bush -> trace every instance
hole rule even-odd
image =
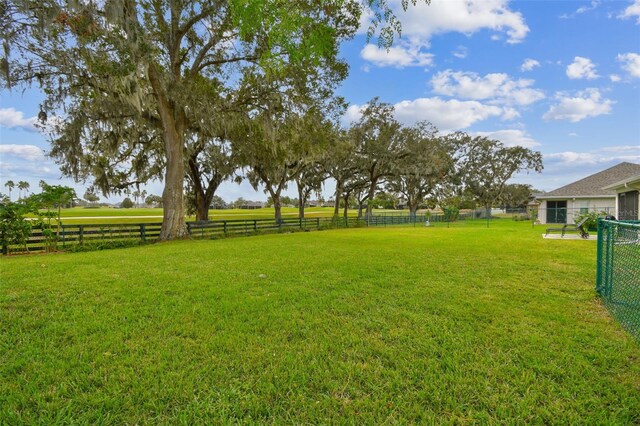
[[[34,206],[27,201],[23,200],[14,203],[7,199],[0,201],[0,244],[3,249],[11,245],[18,245],[26,250],[26,245],[32,231],[32,222],[25,219],[24,215],[37,211]]]
[[[597,226],[598,218],[606,216],[608,213],[601,211],[602,212],[591,211],[593,212],[582,213],[575,217],[574,222],[577,223],[581,221],[586,217],[587,219],[583,226],[585,229],[592,230],[597,230]]]
[[[443,208],[444,218],[445,222],[454,222],[458,219],[460,211],[458,207],[454,206],[448,206]]]

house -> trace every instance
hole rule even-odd
[[[614,190],[616,193],[616,204],[617,218],[620,220],[640,220],[640,174],[638,174],[605,187],[604,190]]]
[[[618,193],[616,188],[623,188],[627,180],[640,175],[640,164],[624,162],[617,165],[536,197],[538,202],[540,202],[538,218],[541,223],[574,223],[574,219],[581,214],[594,211],[607,213],[618,217]],[[630,191],[625,192],[633,192],[633,187]]]
[[[245,209],[250,210],[263,208],[265,203],[253,201],[245,201],[244,203],[238,206],[241,209]]]

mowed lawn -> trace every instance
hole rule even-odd
[[[299,423],[317,424],[446,423],[465,424],[637,424],[640,420],[640,346],[610,318],[594,293],[596,243],[589,241],[542,240],[542,228],[532,229],[530,223],[501,220],[486,228],[484,222],[435,228],[413,227],[366,228],[234,238],[211,241],[185,241],[98,252],[0,258],[0,424],[141,424]]]

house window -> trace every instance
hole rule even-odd
[[[620,220],[638,220],[639,216],[638,208],[639,206],[639,191],[629,191],[627,192],[618,194],[618,214]]]
[[[566,223],[567,217],[567,201],[566,200],[562,201],[547,201],[547,223]]]

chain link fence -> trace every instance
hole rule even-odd
[[[617,320],[633,335],[640,341],[640,221],[617,221],[600,219],[598,223],[597,268],[597,275],[596,290],[613,317]]]

